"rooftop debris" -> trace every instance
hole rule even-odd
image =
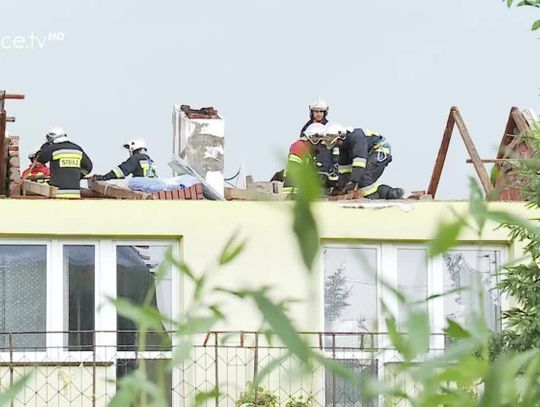
[[[88,180],[89,189],[81,189],[82,197],[87,198],[192,200],[206,199],[215,200],[279,200],[290,199],[283,192],[282,181],[256,182],[240,170],[240,185],[247,189],[223,188],[224,121],[214,107],[194,109],[187,105],[174,105],[174,123],[173,159],[169,164],[176,175],[190,175],[200,183],[188,188],[166,191],[156,192],[143,192],[92,179]],[[450,110],[446,126],[427,191],[412,191],[407,200],[427,200],[435,198],[453,131],[457,127],[469,155],[467,162],[473,164],[488,199],[517,201],[522,199],[515,171],[517,161],[533,156],[533,148],[518,136],[534,127],[538,120],[536,114],[530,110],[521,111],[516,107],[512,107],[496,158],[481,159],[458,108],[454,106]],[[19,149],[19,137],[7,136],[6,124],[16,119],[6,115],[5,100],[24,100],[25,95],[0,91],[0,195],[6,196],[42,199],[55,197],[56,188],[44,183],[48,178],[35,179],[31,177],[21,181]],[[329,201],[357,201],[365,199],[360,191],[354,191],[346,194],[326,197]],[[490,179],[485,164],[494,164],[493,174]]]
[[[457,126],[470,157],[465,162],[473,164],[485,193],[492,200],[518,201],[522,199],[516,180],[515,171],[515,162],[526,158],[530,158],[533,154],[533,148],[518,136],[532,129],[534,125],[538,120],[536,114],[530,110],[521,111],[516,107],[512,107],[509,116],[508,122],[501,141],[496,159],[481,159],[476,149],[458,108],[454,106],[451,108],[447,123],[428,189],[427,194],[435,198],[442,171],[445,161],[454,127]],[[485,164],[490,163],[495,164],[494,179],[490,179]]]

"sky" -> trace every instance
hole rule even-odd
[[[329,119],[347,126],[362,127],[381,132],[392,145],[393,159],[380,181],[412,191],[427,189],[450,108],[458,105],[482,158],[494,158],[511,106],[540,110],[538,67],[540,62],[538,35],[529,30],[538,13],[528,8],[508,9],[501,0],[397,0],[373,1],[271,0],[139,1],[71,0],[2,0],[0,34],[0,89],[27,94],[26,101],[7,101],[8,114],[16,115],[17,122],[8,126],[9,132],[20,136],[23,157],[42,144],[47,129],[59,124],[91,156],[96,173],[105,173],[126,158],[123,142],[144,137],[163,177],[171,174],[167,164],[172,154],[172,105],[189,103],[192,107],[215,106],[225,119],[225,176],[233,176],[243,163],[256,180],[266,181],[284,165],[288,149],[307,120],[309,103],[320,97],[330,103]],[[457,131],[453,138],[439,188],[438,199],[467,198],[469,178],[474,172]]]

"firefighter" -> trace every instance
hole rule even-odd
[[[64,129],[56,127],[49,131],[46,135],[47,142],[41,147],[40,152],[36,159],[37,162],[43,164],[50,163],[50,172],[51,176],[49,184],[58,188],[55,197],[69,199],[76,199],[80,198],[80,180],[92,170],[92,163],[90,159],[80,146],[70,141]]]
[[[326,129],[326,143],[339,146],[339,163],[340,185],[345,193],[359,188],[367,199],[401,199],[404,194],[404,190],[400,188],[394,188],[377,182],[388,164],[392,161],[391,149],[387,140],[378,133],[367,129],[358,129],[346,128],[338,124],[329,124]]]
[[[310,116],[310,120],[305,124],[301,130],[300,134],[302,138],[302,136],[309,125],[316,123],[320,123],[324,125],[328,123],[327,117],[329,108],[326,102],[321,99],[319,99],[309,105]]]
[[[40,183],[46,183],[50,175],[50,170],[45,164],[39,163],[36,159],[40,152],[39,150],[28,155],[30,162],[30,166],[24,170],[21,176],[22,180],[26,179]]]
[[[134,177],[139,177],[158,178],[156,167],[147,152],[146,144],[144,140],[134,140],[122,146],[129,150],[130,157],[125,161],[104,175],[96,175],[94,179],[101,180],[121,179],[131,175]]]
[[[298,140],[291,145],[289,152],[287,168],[284,183],[284,192],[289,193],[293,192],[293,181],[286,175],[294,166],[306,164],[310,163],[314,165],[321,178],[321,182],[324,188],[330,188],[334,183],[338,181],[337,165],[333,166],[331,160],[331,153],[326,146],[322,143],[325,131],[325,126],[320,123],[314,123],[309,125]]]

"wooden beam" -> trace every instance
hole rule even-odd
[[[23,180],[21,186],[22,184],[22,190],[23,196],[28,195],[37,195],[50,198],[54,198],[56,195],[57,188],[49,185],[45,183],[39,183],[27,180]]]
[[[511,113],[514,120],[517,128],[520,134],[526,131],[530,130],[530,127],[520,110],[517,108],[513,109],[512,108],[512,113]]]
[[[447,122],[440,148],[437,157],[432,174],[430,182],[427,193],[433,197],[435,197],[444,164],[448,150],[455,121],[453,113],[453,109],[456,107],[453,107],[450,111]]]
[[[486,169],[482,162],[476,149],[461,115],[456,106],[451,110],[456,124],[463,140],[466,148],[472,161],[483,188],[486,195],[490,194],[494,189]]]
[[[504,158],[502,159],[483,159],[479,160],[483,163],[496,164],[511,162],[516,161],[521,161],[521,159],[516,159]],[[469,158],[469,159],[466,160],[466,163],[473,163],[473,160]]]
[[[259,200],[263,201],[276,200],[284,200],[284,197],[282,195],[260,191],[255,190],[251,190],[230,188],[224,188],[224,195],[226,200],[237,200],[254,201]]]

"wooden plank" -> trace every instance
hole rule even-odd
[[[172,191],[167,190],[166,192],[165,190],[165,194],[166,198],[164,199],[171,200],[173,199]]]
[[[455,122],[453,111],[457,107],[452,107],[449,114],[446,127],[444,132],[443,137],[435,163],[432,174],[430,182],[428,189],[428,194],[434,197],[437,191],[442,171],[448,150],[454,126]]]
[[[271,193],[266,193],[259,191],[243,189],[225,188],[224,191],[224,195],[226,200],[241,200],[250,201],[259,200],[264,201],[285,200],[285,196]]]
[[[185,199],[187,200],[191,200],[192,199],[191,194],[191,186],[190,188],[186,188],[184,191],[185,195]]]
[[[57,188],[49,185],[45,183],[39,183],[32,181],[27,180],[23,180],[21,186],[22,184],[22,191],[23,195],[37,195],[45,197],[52,198],[56,195]]]
[[[519,109],[516,108],[512,110],[512,117],[514,120],[517,128],[520,134],[529,130],[530,130],[530,127],[527,122],[523,115]]]
[[[480,161],[483,163],[497,164],[510,162],[515,161],[522,161],[519,159],[503,158],[501,159],[481,159]],[[469,159],[466,160],[466,163],[473,163],[473,160],[469,158]]]
[[[451,110],[453,110],[454,119],[463,140],[466,148],[472,161],[483,188],[486,195],[490,194],[494,189],[486,169],[482,162],[476,149],[461,115],[456,106]],[[428,194],[435,196],[429,189]]]

